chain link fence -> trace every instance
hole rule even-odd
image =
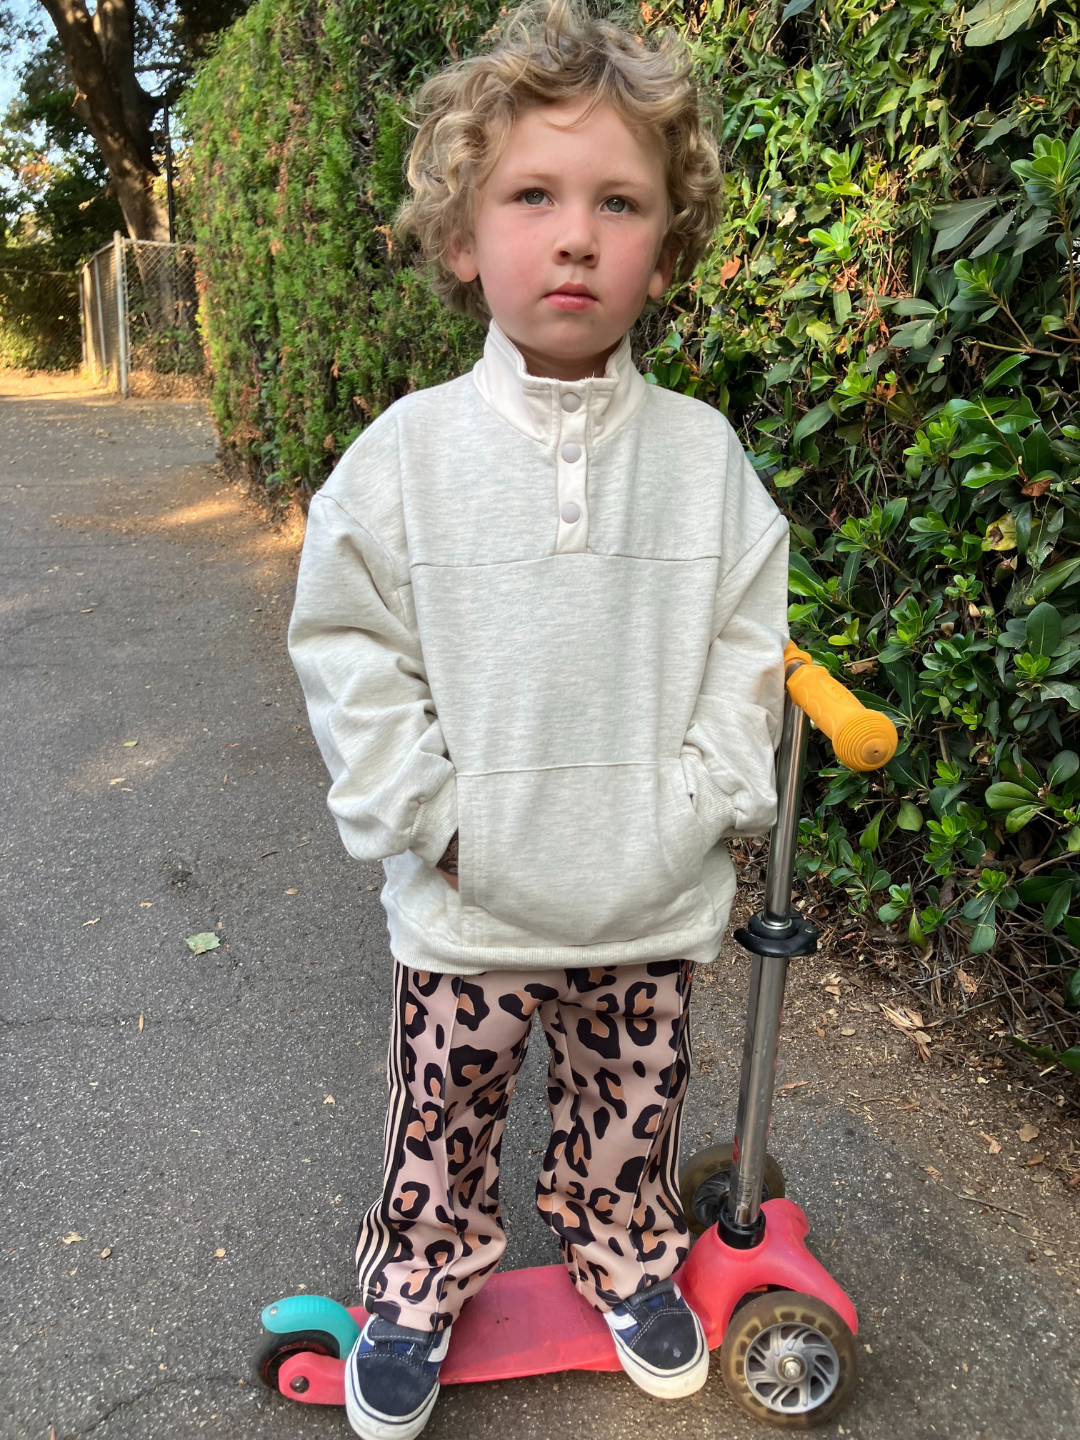
[[[196,322],[197,298],[194,245],[132,240],[115,231],[112,243],[102,247],[80,268],[78,279],[84,368],[100,383],[125,395],[204,393],[205,367],[202,343]]]
[[[78,367],[80,359],[80,309],[76,277],[69,272],[0,265],[0,368],[21,369],[68,370]]]

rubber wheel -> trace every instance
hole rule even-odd
[[[326,1331],[308,1330],[279,1334],[268,1334],[254,1359],[254,1369],[258,1381],[274,1391],[279,1391],[278,1377],[281,1366],[291,1356],[302,1352],[313,1353],[334,1358],[340,1358],[338,1344],[335,1338]]]
[[[680,1192],[683,1211],[690,1231],[698,1236],[715,1223],[728,1190],[728,1176],[733,1164],[733,1145],[729,1143],[710,1146],[695,1153],[680,1169]],[[781,1198],[785,1195],[785,1183],[781,1169],[774,1157],[767,1154],[761,1200]]]
[[[857,1379],[855,1338],[843,1318],[831,1307],[811,1295],[779,1290],[755,1297],[732,1317],[720,1349],[721,1372],[728,1392],[738,1406],[759,1421],[782,1428],[808,1429],[830,1420],[850,1400]],[[801,1361],[804,1373],[799,1379],[783,1377],[777,1366],[794,1355]]]

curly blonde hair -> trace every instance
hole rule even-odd
[[[413,194],[400,207],[393,227],[399,236],[415,235],[434,274],[433,287],[448,307],[486,322],[490,315],[479,278],[466,284],[453,273],[448,258],[454,241],[471,241],[475,196],[502,156],[516,116],[524,107],[589,96],[588,114],[599,104],[609,103],[632,129],[656,136],[664,146],[671,219],[663,247],[676,253],[675,280],[687,280],[710,240],[719,218],[720,169],[715,140],[703,123],[686,50],[673,30],[658,41],[642,40],[622,28],[584,13],[578,0],[529,0],[507,17],[491,50],[448,66],[421,86],[414,105],[419,122],[406,173]]]

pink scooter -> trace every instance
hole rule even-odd
[[[784,1195],[783,1175],[767,1150],[783,998],[789,959],[816,951],[817,930],[791,910],[791,887],[809,719],[831,737],[837,757],[852,770],[868,771],[886,764],[896,750],[897,732],[886,716],[866,709],[807,655],[790,643],[785,653],[788,697],[778,763],[778,814],[771,838],[764,907],[735,938],[753,956],[734,1144],[701,1150],[685,1163],[679,1176],[684,1213],[696,1240],[675,1278],[685,1298],[701,1319],[710,1348],[720,1347],[721,1371],[729,1393],[740,1407],[764,1423],[805,1429],[834,1417],[851,1395],[856,1379],[856,1313],[851,1300],[803,1244],[809,1224],[802,1210]],[[568,1370],[616,1371],[621,1368],[607,1324],[574,1289],[562,1264],[495,1273],[456,1321],[439,1380],[443,1385],[493,1381]],[[260,1380],[271,1388],[304,1403],[344,1406],[344,1363],[368,1313],[321,1296],[296,1295],[265,1306],[260,1320],[269,1337],[255,1359]]]

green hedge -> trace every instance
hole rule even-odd
[[[983,0],[971,11],[944,0],[910,4],[801,0],[750,5],[688,2],[681,8],[641,6],[643,24],[678,22],[695,45],[699,74],[723,102],[727,208],[715,245],[690,286],[672,297],[648,360],[652,381],[694,394],[728,413],[794,526],[792,634],[900,727],[901,751],[884,776],[853,776],[813,748],[802,872],[829,881],[856,915],[899,925],[960,1001],[980,954],[1031,1019],[1019,1025],[1037,1052],[1080,1072],[1080,885],[1075,858],[1080,846],[1080,496],[1080,275],[1075,242],[1080,212],[1078,0]],[[438,310],[409,256],[389,253],[386,228],[401,194],[402,102],[432,66],[475,45],[499,7],[261,0],[220,42],[187,102],[214,409],[224,442],[278,496],[316,488],[361,426],[405,391],[462,373],[478,350],[479,330]]]
[[[280,499],[316,489],[362,426],[407,391],[440,382],[467,370],[483,342],[479,326],[447,317],[407,258],[394,251],[387,229],[403,193],[403,157],[408,143],[400,98],[449,53],[467,51],[499,12],[496,3],[438,5],[421,0],[386,5],[375,0],[258,0],[239,22],[221,36],[184,102],[183,117],[192,139],[191,204],[201,275],[201,321],[212,372],[212,405],[226,451]]]
[[[716,244],[653,358],[653,378],[724,408],[793,521],[792,635],[899,726],[902,746],[884,777],[853,775],[816,753],[811,817],[803,820],[801,869],[846,891],[851,911],[900,925],[964,1001],[964,957],[983,954],[1029,1019],[1037,1051],[1079,1073],[1080,837],[1080,319],[1080,132],[1080,12],[1076,1],[986,0],[969,10],[941,0],[878,6],[862,0],[792,0],[789,4],[695,6],[684,24],[696,46],[699,68],[724,98],[727,210]]]

